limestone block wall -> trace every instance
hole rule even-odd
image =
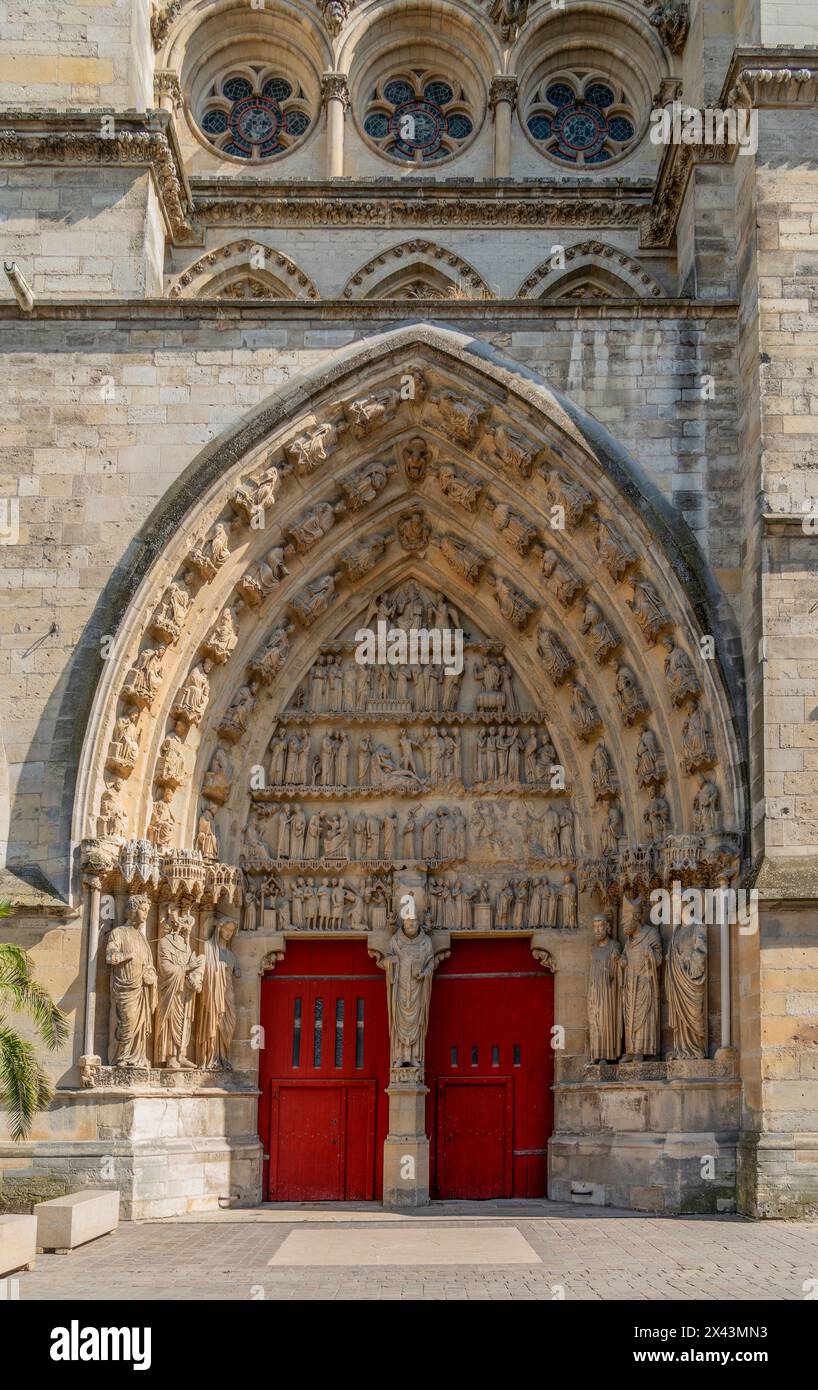
[[[7,0],[0,30],[0,103],[11,108],[145,110],[152,102],[153,49],[150,40],[150,0],[63,0],[55,5],[43,0]]]
[[[15,260],[35,293],[45,298],[142,298],[161,293],[165,230],[149,170],[79,166],[20,168],[14,166],[0,170],[0,253],[5,261]],[[9,285],[4,283],[0,295],[8,303],[12,298]]]

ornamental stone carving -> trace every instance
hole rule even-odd
[[[468,543],[451,534],[447,534],[440,539],[439,544],[442,554],[451,568],[471,585],[476,586],[479,582],[482,570],[487,560],[487,556]]]
[[[664,671],[673,704],[677,706],[683,704],[688,697],[697,697],[701,692],[701,684],[690,659],[686,652],[676,645],[671,635],[665,635],[662,640],[667,653],[664,662]]]
[[[541,625],[538,630],[537,643],[537,649],[542,661],[543,666],[553,683],[558,686],[566,680],[575,667],[575,661],[556,633],[547,629]]]
[[[490,417],[490,409],[479,402],[462,397],[452,390],[444,390],[430,397],[430,403],[436,408],[442,432],[455,442],[466,448],[473,448],[486,426]]]
[[[416,917],[401,918],[384,952],[382,964],[386,974],[386,980],[392,1068],[398,1072],[406,1070],[422,1082],[425,1062],[425,1045],[435,959],[434,949],[429,934],[420,924]]]
[[[604,1061],[615,1062],[622,1054],[623,1014],[622,1009],[622,957],[620,944],[613,939],[610,918],[604,913],[593,918],[593,940],[588,978],[588,994],[589,1055],[591,1063]]]
[[[707,1046],[707,978],[708,956],[707,928],[700,920],[688,923],[678,922],[674,924],[665,967],[665,986],[668,1020],[672,1038],[672,1051],[669,1055],[675,1058],[705,1058]]]
[[[201,722],[210,696],[210,683],[209,676],[213,664],[210,657],[205,657],[203,661],[193,668],[177,693],[172,708],[172,716],[190,726],[198,726]]]
[[[537,607],[534,601],[502,576],[491,575],[488,581],[494,591],[495,602],[501,614],[517,632],[524,630]]]
[[[191,601],[191,597],[186,584],[173,581],[167,587],[148,624],[148,631],[162,642],[172,644],[177,640],[181,633]]]
[[[231,1070],[230,1050],[237,1023],[234,980],[241,974],[237,958],[230,947],[238,925],[226,915],[218,915],[212,925],[211,932],[204,944],[202,973],[201,998],[195,1021],[195,1046],[197,1066],[207,1069]]]
[[[641,631],[649,644],[654,645],[662,632],[672,625],[672,619],[661,599],[655,586],[651,581],[641,576],[633,576],[630,581],[633,589],[633,596],[627,603]]]
[[[623,978],[624,1052],[622,1060],[641,1062],[647,1057],[657,1056],[660,1051],[660,976],[663,954],[658,929],[645,920],[644,905],[640,897],[632,898],[625,896],[622,903],[621,918],[625,941],[622,958]]]
[[[475,513],[478,509],[483,491],[481,482],[472,476],[458,470],[452,464],[442,464],[438,469],[437,476],[438,484],[443,495],[456,503],[468,512]]]
[[[129,776],[135,766],[139,753],[140,734],[138,729],[139,715],[139,708],[132,708],[117,717],[106,761],[106,766],[124,777]]]
[[[113,1066],[136,1068],[149,1068],[148,1049],[156,1003],[157,974],[146,936],[146,927],[150,904],[147,896],[133,895],[128,900],[125,921],[110,932],[106,946],[106,960],[111,969],[110,993],[111,997],[111,1011],[108,1062]]]
[[[122,691],[122,700],[135,706],[140,709],[150,709],[154,699],[161,687],[163,676],[162,659],[166,649],[163,643],[155,649],[147,648],[140,652],[125,678]]]
[[[621,582],[627,572],[637,561],[637,555],[621,536],[611,522],[600,518],[597,522],[595,544],[598,556],[605,567],[616,582]]]
[[[325,422],[307,431],[284,446],[285,457],[298,475],[303,477],[308,476],[327,460],[336,447],[340,438],[348,427],[347,421]]]
[[[192,1070],[195,1064],[187,1057],[196,998],[202,988],[204,969],[204,957],[191,950],[190,939],[195,922],[192,913],[182,905],[170,904],[165,911],[157,951],[157,973],[158,979],[155,1030],[155,1064],[173,1070]]]

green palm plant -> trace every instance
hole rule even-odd
[[[26,1014],[33,1020],[39,1040],[50,1051],[56,1050],[68,1037],[68,1020],[46,991],[33,977],[33,964],[27,953],[14,943],[0,943],[0,1096],[9,1113],[11,1136],[16,1142],[26,1138],[30,1132],[35,1114],[47,1106],[54,1091],[39,1062],[35,1044],[21,1037],[4,1016],[7,1007]],[[12,909],[10,902],[0,903],[0,918],[8,917]]]

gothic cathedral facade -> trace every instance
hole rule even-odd
[[[818,18],[815,0],[80,0],[63,6],[9,1],[0,38],[0,243],[3,249],[0,724],[3,939],[20,943],[72,1024],[66,1045],[46,1058],[55,1096],[23,1143],[0,1127],[0,1170],[50,1182],[117,1186],[132,1218],[270,1201],[372,1200],[412,1208],[435,1198],[543,1197],[652,1211],[808,1217],[818,1211]]]

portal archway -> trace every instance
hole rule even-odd
[[[707,883],[737,869],[746,815],[739,678],[732,629],[694,543],[667,506],[599,426],[516,365],[448,329],[409,324],[347,351],[265,404],[196,461],[151,529],[153,545],[99,687],[83,753],[75,826],[81,857],[116,894],[137,883],[153,896],[157,934],[171,901],[197,904],[202,948],[221,913],[240,925],[234,947],[254,961],[281,957],[290,940],[362,939],[391,981],[403,919],[419,923],[428,974],[464,939],[523,938],[556,973],[556,1016],[568,1056],[582,1058],[586,1043],[585,991],[592,915],[679,877]],[[385,1192],[402,1201],[396,1163],[410,1142],[423,1192],[429,1152],[422,1119],[423,1041],[393,1065],[394,1123],[405,1125],[387,1152]],[[258,991],[240,984],[231,1063],[251,1086],[257,1077]],[[400,646],[413,632],[460,634],[446,662]],[[361,662],[360,631],[380,633],[394,645]],[[99,1075],[105,1040],[91,1018],[88,1075]]]

